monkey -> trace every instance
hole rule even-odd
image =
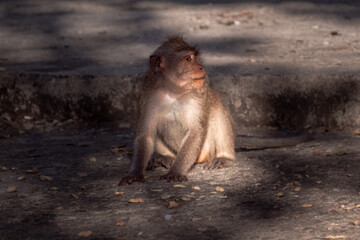
[[[199,48],[188,43],[179,35],[168,36],[166,41],[150,56],[148,69],[140,83],[140,96],[138,102],[138,111],[136,125],[136,135],[134,143],[134,152],[130,167],[129,174],[122,178],[118,185],[126,185],[136,182],[145,182],[144,171],[153,157],[169,166],[169,171],[159,179],[171,182],[178,182],[187,181],[186,175],[193,165],[197,163],[202,163],[206,169],[216,169],[230,166],[235,163],[234,135],[229,113],[225,110],[218,93],[210,87],[207,73],[199,58]]]

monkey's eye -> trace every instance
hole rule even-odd
[[[192,54],[193,55],[189,55],[185,57],[185,60],[188,61],[192,61],[193,60],[195,56]]]

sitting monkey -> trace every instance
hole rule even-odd
[[[144,172],[151,158],[154,157],[166,163],[170,168],[168,173],[160,178],[169,181],[187,181],[186,174],[195,163],[205,163],[206,168],[211,169],[225,167],[232,165],[235,159],[234,142],[234,136],[228,112],[224,109],[219,96],[209,85],[206,71],[199,60],[199,48],[190,45],[180,36],[170,36],[149,58],[149,68],[142,80],[140,90],[140,97],[138,103],[138,109],[136,135],[134,146],[134,154],[131,164],[129,174],[120,181],[119,185],[126,185],[136,181],[144,182]]]

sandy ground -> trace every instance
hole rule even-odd
[[[176,239],[356,239],[360,237],[359,221],[360,187],[360,168],[359,136],[348,133],[326,133],[316,136],[314,140],[293,147],[244,151],[237,150],[237,164],[230,168],[211,171],[204,170],[201,165],[196,165],[188,174],[189,181],[179,185],[158,180],[167,170],[163,168],[157,168],[153,171],[146,171],[146,182],[122,187],[117,186],[120,179],[126,174],[131,156],[134,133],[127,129],[116,129],[109,127],[97,127],[61,131],[55,130],[50,133],[29,133],[4,136],[0,141],[1,170],[0,175],[0,239]],[[131,203],[132,199],[141,203]]]

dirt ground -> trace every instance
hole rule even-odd
[[[268,109],[276,109],[282,125],[310,118],[310,124],[304,120],[300,127],[330,127],[336,123],[344,129],[358,125],[359,107],[359,67],[356,63],[360,52],[359,32],[360,6],[358,1],[323,0],[289,1],[241,0],[206,1],[202,0],[146,1],[81,1],[57,0],[48,5],[46,1],[2,0],[0,4],[0,216],[0,240],[24,239],[33,240],[77,239],[259,239],[360,239],[360,131],[321,132],[311,141],[292,147],[272,149],[238,150],[236,165],[230,168],[208,171],[197,165],[188,173],[189,181],[182,183],[169,183],[158,179],[168,170],[161,168],[146,172],[146,182],[119,187],[118,182],[127,172],[132,153],[133,130],[103,124],[84,127],[73,121],[86,121],[90,118],[73,118],[81,113],[89,114],[98,109],[97,120],[101,121],[112,102],[120,113],[113,121],[132,116],[127,109],[131,106],[132,80],[146,70],[148,57],[167,34],[182,33],[190,43],[198,43],[203,51],[202,57],[215,86],[233,100],[233,109],[237,110],[252,123],[261,115],[268,120]],[[240,110],[242,95],[252,111]],[[63,117],[58,99],[63,100],[64,112],[71,116]],[[248,102],[269,103],[263,109]],[[9,127],[24,129],[19,132],[7,129]],[[127,121],[120,126],[130,126]]]
[[[161,168],[146,172],[146,182],[122,187],[117,186],[120,179],[126,174],[131,155],[134,132],[128,129],[120,129],[107,126],[92,126],[92,127],[61,130],[57,129],[50,132],[1,133],[0,146],[0,239],[142,239],[347,239],[360,239],[360,174],[359,170],[360,164],[359,135],[344,132],[319,134],[315,139],[294,147],[245,151],[237,150],[237,162],[234,167],[211,171],[204,170],[201,165],[195,166],[188,175],[189,181],[179,185],[158,180],[167,169]]]

